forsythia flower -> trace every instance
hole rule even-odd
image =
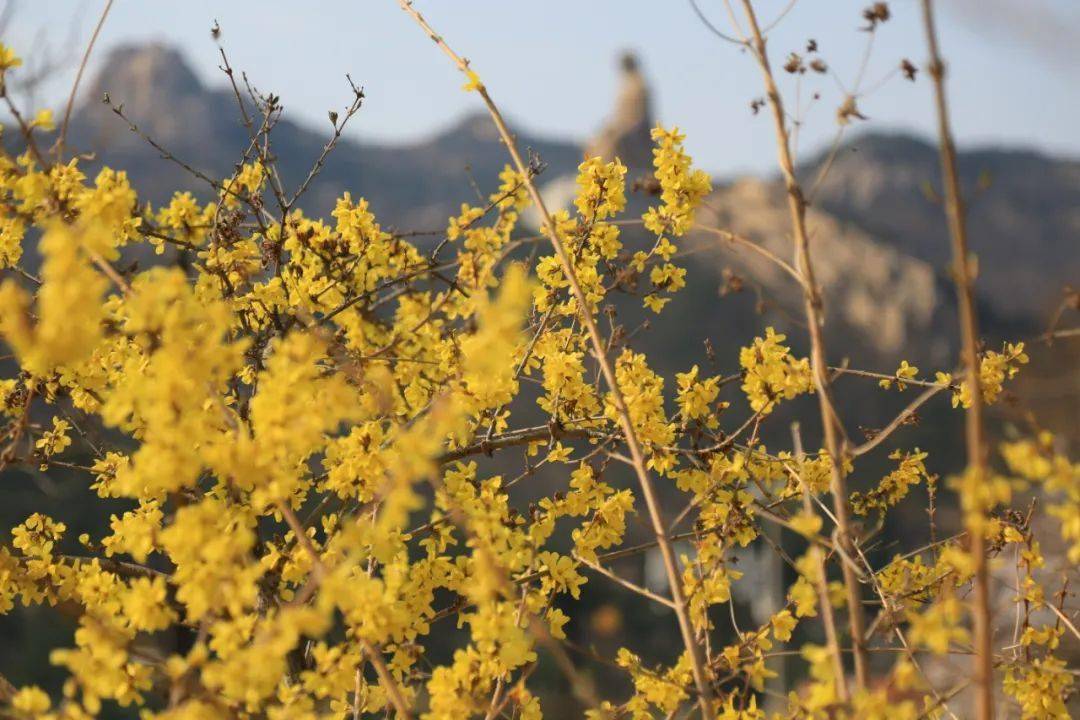
[[[29,717],[37,718],[47,712],[51,706],[50,697],[42,690],[35,686],[28,686],[20,689],[11,700],[12,709]]]
[[[1067,457],[1055,451],[1053,434],[1043,431],[1034,438],[1002,444],[1001,455],[1012,472],[1030,481],[1041,484],[1048,495],[1047,512],[1059,521],[1061,538],[1068,544],[1067,554],[1070,562],[1080,563],[1080,463],[1071,462]]]
[[[133,581],[122,599],[124,613],[135,628],[144,631],[153,631],[168,628],[177,617],[166,603],[167,589],[164,579],[160,577],[150,578],[138,578]]]
[[[68,433],[71,426],[68,421],[53,417],[52,422],[52,429],[43,433],[40,439],[35,443],[35,447],[43,458],[42,469],[46,469],[48,459],[63,452],[66,448],[70,446],[72,441]]]
[[[1029,664],[1013,664],[1007,669],[1004,684],[1005,692],[1016,700],[1020,705],[1022,718],[1029,720],[1066,720],[1072,716],[1065,701],[1074,683],[1074,677],[1067,670],[1064,661],[1051,656],[1034,660]]]
[[[808,358],[798,359],[791,356],[789,349],[781,343],[787,338],[768,327],[764,338],[756,338],[751,346],[742,348],[740,352],[740,364],[745,372],[742,388],[748,397],[752,409],[764,415],[769,414],[780,400],[793,398],[814,389]]]
[[[210,205],[200,208],[191,192],[177,192],[173,196],[168,205],[159,209],[155,219],[160,226],[176,233],[183,242],[193,245],[202,245],[206,236],[208,227],[213,218],[214,206]],[[148,235],[148,241],[154,246],[156,255],[165,252],[165,242],[158,234]]]
[[[963,643],[968,640],[968,632],[959,625],[962,613],[962,605],[956,597],[949,596],[939,600],[921,613],[911,613],[909,617],[911,642],[925,647],[935,654],[945,654],[953,642]]]
[[[52,109],[44,109],[37,112],[34,118],[29,122],[29,127],[33,128],[37,128],[45,132],[49,132],[55,129],[55,123],[53,117]]]
[[[65,525],[39,513],[35,513],[20,525],[12,530],[13,541],[12,545],[26,556],[44,558],[51,556],[56,542],[60,540],[66,530]]]
[[[821,549],[817,546],[812,546],[803,556],[796,561],[796,568],[801,575],[788,590],[788,598],[795,606],[795,616],[799,618],[806,617],[813,617],[817,615],[818,593],[816,586],[821,580],[821,561],[820,557]]]
[[[928,476],[924,462],[928,453],[920,452],[917,447],[913,452],[894,451],[889,457],[894,460],[899,460],[899,467],[884,477],[877,487],[865,494],[854,492],[851,497],[852,509],[859,514],[867,514],[873,509],[884,511],[901,501],[908,494],[910,487],[917,484]]]
[[[1002,352],[988,351],[980,357],[979,385],[983,395],[983,401],[989,404],[994,403],[1002,392],[1004,382],[1013,378],[1019,371],[1020,366],[1028,363],[1029,359],[1024,350],[1024,343],[1005,343]],[[969,408],[973,402],[969,382],[965,380],[954,392],[952,400],[953,407]],[[939,382],[950,378],[939,374]]]
[[[478,91],[483,88],[483,84],[480,79],[477,73],[470,69],[466,70],[467,81],[461,88],[467,92]]]
[[[13,50],[5,44],[0,43],[0,72],[22,65],[22,60],[16,56]]]
[[[656,176],[661,188],[661,199],[664,204],[658,208],[650,208],[644,215],[645,228],[658,235],[669,234],[680,237],[691,227],[697,205],[712,189],[708,174],[701,170],[691,170],[691,159],[683,150],[684,135],[675,128],[668,130],[658,126],[652,130],[652,138],[658,145],[653,151]]]
[[[109,281],[94,270],[81,248],[75,232],[66,225],[54,224],[42,237],[40,248],[44,258],[41,271],[42,285],[38,292],[35,313],[38,319],[33,326],[29,319],[30,303],[26,293],[11,280],[6,280],[0,287],[0,334],[16,351],[24,368],[37,375],[43,375],[63,365],[79,362],[89,356],[101,336],[101,324],[103,317],[102,298]]]
[[[904,381],[916,378],[919,371],[917,367],[911,365],[904,359],[892,378],[886,378],[879,381],[879,386],[885,389],[890,389],[895,382],[897,390],[902,391],[906,389],[907,385]]]
[[[626,167],[617,160],[605,163],[600,157],[592,157],[579,164],[577,182],[579,190],[574,202],[583,221],[587,223],[608,218],[623,210],[626,203],[624,190]]]
[[[789,610],[784,610],[770,618],[774,637],[783,642],[790,640],[792,633],[798,622],[793,616]]]
[[[461,350],[464,361],[464,386],[474,401],[476,411],[495,408],[509,402],[517,393],[514,358],[521,340],[521,323],[528,306],[530,288],[523,269],[515,264],[504,278],[501,293],[495,301],[480,305],[476,312],[481,330],[462,341]]]
[[[0,221],[0,268],[13,267],[17,265],[22,256],[22,243],[25,236],[25,225],[18,217],[2,217]]]
[[[720,377],[713,377],[698,381],[699,370],[695,364],[689,372],[677,374],[678,391],[677,402],[681,411],[684,425],[691,421],[702,421],[709,429],[715,429],[718,425],[718,420],[711,408],[719,393]],[[720,407],[727,407],[725,402]]]

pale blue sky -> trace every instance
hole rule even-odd
[[[597,128],[608,110],[615,90],[615,54],[624,47],[637,50],[654,85],[659,119],[687,130],[689,147],[701,165],[717,173],[769,170],[775,165],[767,117],[750,115],[748,103],[762,92],[751,58],[706,32],[685,0],[417,0],[416,5],[459,52],[469,57],[504,110],[520,127],[551,136],[583,138]],[[391,0],[218,0],[116,0],[96,54],[98,61],[117,43],[156,40],[179,46],[205,82],[223,83],[209,29],[217,18],[234,66],[248,71],[259,87],[282,95],[288,117],[326,126],[326,112],[347,102],[346,71],[365,87],[369,99],[352,129],[353,137],[404,142],[428,136],[478,106],[478,97],[460,91],[461,77]],[[1080,157],[1080,2],[1076,0],[939,0],[943,44],[952,66],[951,84],[956,129],[964,144],[1000,143]],[[865,42],[860,13],[870,0],[800,0],[771,36],[770,49],[775,62],[815,37],[826,60],[845,84],[853,82]],[[96,0],[16,0],[19,6],[4,40],[26,55],[41,47],[40,30],[54,47],[70,45],[79,55],[103,3]],[[859,103],[874,127],[930,131],[930,89],[922,76],[914,86],[896,77]],[[905,56],[921,66],[925,56],[916,0],[892,0],[893,19],[879,31],[862,87],[871,87]],[[807,77],[802,98],[819,88],[823,97],[807,117],[801,145],[806,152],[824,145],[835,133],[834,111],[841,94],[834,77]],[[71,66],[43,91],[44,101],[59,106],[75,71]],[[718,25],[729,27],[723,0],[699,0]],[[758,0],[763,23],[787,4],[787,0]],[[784,81],[793,103],[794,83]]]

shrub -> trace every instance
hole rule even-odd
[[[5,465],[78,470],[101,500],[126,503],[101,536],[66,537],[64,524],[37,512],[15,527],[0,554],[0,612],[17,612],[15,604],[62,607],[78,617],[72,645],[50,656],[68,675],[60,698],[32,686],[1,689],[11,717],[90,718],[112,704],[142,706],[147,718],[486,717],[539,718],[541,701],[528,682],[540,668],[555,668],[590,718],[685,716],[759,719],[767,681],[789,653],[803,659],[809,678],[790,693],[783,717],[939,717],[970,684],[990,707],[994,668],[1025,717],[1063,717],[1075,674],[1054,653],[1076,627],[1039,572],[1044,560],[1028,514],[1007,511],[1015,494],[1032,487],[1059,523],[1073,563],[1080,559],[1080,468],[1058,453],[1046,432],[1003,444],[999,462],[987,459],[981,413],[1027,360],[1022,342],[979,352],[965,251],[957,259],[966,356],[964,370],[929,377],[904,360],[895,372],[859,371],[884,392],[921,392],[897,420],[860,446],[846,438],[834,400],[801,188],[794,174],[784,111],[751,6],[746,3],[750,47],[762,69],[789,195],[796,263],[772,257],[803,289],[812,354],[800,358],[773,329],[736,353],[741,372],[729,379],[690,368],[669,385],[631,345],[604,304],[614,292],[636,293],[657,314],[686,282],[675,255],[711,185],[687,155],[677,128],[654,129],[656,200],[638,221],[652,236],[648,247],[623,247],[626,169],[617,158],[588,158],[580,164],[575,212],[548,210],[482,79],[404,2],[404,6],[466,75],[466,90],[480,94],[508,146],[511,160],[489,198],[449,219],[443,242],[427,250],[380,226],[366,202],[344,194],[327,221],[306,217],[296,204],[321,166],[291,195],[282,187],[261,138],[279,109],[274,98],[261,99],[262,123],[234,176],[208,181],[215,194],[206,204],[183,192],[159,209],[144,208],[124,172],[105,168],[90,182],[76,161],[38,147],[51,117],[16,115],[26,150],[1,159],[0,329],[20,368],[0,383]],[[919,484],[937,492],[927,454],[913,448],[888,455],[894,468],[863,494],[846,491],[847,476],[926,401],[948,394],[969,419],[969,468],[947,485],[961,494],[964,529],[875,568],[856,517],[885,516]],[[609,659],[629,680],[623,697],[594,686],[566,633],[585,582],[611,582],[657,606],[656,629],[677,628],[683,652],[659,664],[635,654],[633,636]],[[762,625],[721,632],[740,573],[735,554],[747,546],[776,548],[795,576],[780,609]],[[824,430],[824,448],[805,451],[797,431],[790,450],[769,451],[757,434],[779,405],[813,394]],[[1016,638],[992,637],[988,559],[1015,557]],[[668,589],[650,589],[617,574],[614,561],[656,549]],[[121,254],[141,244],[183,253],[191,265],[120,271]],[[945,687],[923,669],[927,656],[974,655],[977,675]],[[559,480],[526,509],[515,506],[508,489],[545,470]],[[518,476],[489,476],[477,460],[524,450]],[[544,424],[520,424],[525,383],[533,384]],[[43,263],[37,276],[19,264],[26,239],[37,238]],[[544,223],[539,236],[521,231],[519,219],[530,204]],[[644,546],[624,542],[639,515],[653,537]],[[871,29],[890,16],[880,2],[866,12]],[[719,394],[734,379],[745,395],[729,404]],[[684,509],[674,520],[660,505],[677,494]],[[0,69],[14,72],[19,59],[0,47]],[[363,97],[357,89],[352,110],[334,122],[335,140]],[[954,177],[946,207],[960,213]],[[632,488],[616,482],[623,467],[633,472]],[[946,169],[951,143],[944,116]]]

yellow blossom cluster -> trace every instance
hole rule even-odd
[[[1029,359],[1024,350],[1024,342],[1005,344],[1001,352],[989,351],[982,354],[979,359],[979,386],[985,403],[995,403],[1001,394],[1004,382],[1015,377],[1021,366],[1028,363]],[[965,381],[954,387],[952,399],[953,407],[970,408],[973,402],[971,386]],[[938,372],[936,377],[938,384],[953,386],[953,379],[950,373]]]
[[[789,348],[783,344],[787,336],[775,332],[770,326],[763,337],[757,337],[751,345],[740,350],[739,362],[744,372],[743,389],[753,410],[763,415],[769,414],[781,400],[788,400],[812,390],[813,386],[809,362],[807,358],[797,359],[792,355]]]
[[[886,475],[874,489],[865,494],[853,493],[851,499],[852,509],[859,514],[868,514],[873,508],[882,512],[895,505],[906,497],[911,487],[918,484],[928,476],[924,462],[929,455],[916,449],[911,452],[896,451],[890,455],[890,459],[898,460],[898,467]]]

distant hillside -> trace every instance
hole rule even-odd
[[[1046,317],[1060,300],[1063,285],[1080,286],[1080,161],[1058,159],[1026,150],[985,149],[960,153],[959,170],[969,203],[969,227],[972,251],[978,255],[980,271],[977,287],[981,299],[1002,319],[1021,323],[1035,317]],[[853,222],[882,241],[941,269],[950,260],[947,232],[936,197],[940,191],[937,148],[910,136],[865,134],[843,145],[829,171],[814,204],[844,221]],[[802,169],[805,176],[814,177],[825,157],[818,157]]]
[[[163,202],[174,189],[207,190],[182,169],[160,159],[157,152],[134,134],[101,100],[105,92],[147,134],[194,167],[215,176],[227,175],[249,140],[232,89],[204,87],[177,50],[161,45],[119,47],[108,56],[74,116],[69,141],[76,150],[93,152],[108,163],[126,169],[147,201]],[[368,199],[383,223],[412,230],[441,228],[461,202],[475,200],[469,177],[488,189],[508,160],[487,115],[468,117],[430,139],[414,144],[388,145],[342,140],[305,202],[310,213],[325,214],[344,190]],[[285,119],[277,126],[270,140],[285,185],[299,185],[329,137],[329,127],[313,130],[290,121],[286,97]],[[521,135],[520,144],[535,151],[558,174],[580,163],[580,150],[576,145]]]

